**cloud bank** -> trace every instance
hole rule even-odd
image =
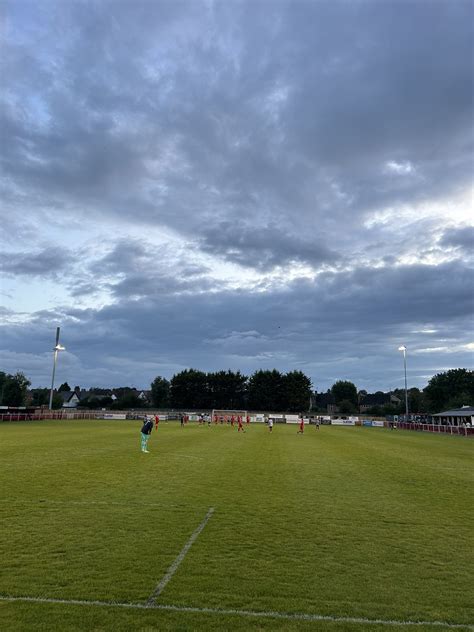
[[[130,383],[144,388],[155,377],[193,366],[205,370],[274,368],[305,370],[320,391],[337,379],[348,379],[369,390],[402,386],[403,376],[397,349],[402,342],[409,348],[409,384],[423,386],[432,374],[448,368],[472,365],[472,322],[473,21],[473,3],[405,2],[297,2],[139,2],[5,2],[0,116],[2,183],[2,295],[4,314],[0,340],[4,371],[24,370],[36,385],[48,384],[55,326],[61,325],[67,352],[62,354],[58,378],[86,386]]]

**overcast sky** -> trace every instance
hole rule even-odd
[[[56,326],[67,349],[59,358],[56,381],[84,387],[131,385],[146,389],[155,375],[169,377],[184,368],[240,370],[248,375],[257,369],[303,370],[319,392],[344,378],[369,391],[404,387],[403,358],[397,347],[407,345],[408,386],[424,387],[432,375],[450,368],[472,367],[474,347],[473,306],[473,2],[455,1],[196,1],[0,1],[1,57],[1,288],[0,371],[23,371],[35,386],[49,386]]]

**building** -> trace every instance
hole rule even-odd
[[[392,406],[399,406],[401,403],[401,399],[395,394],[390,392],[386,393],[380,391],[375,393],[362,395],[360,399],[359,409],[361,413],[363,413],[370,409],[375,407]]]
[[[463,406],[463,407],[446,411],[432,415],[433,423],[439,423],[442,425],[463,426],[465,425],[470,427],[474,427],[474,406]]]
[[[321,393],[317,394],[315,400],[317,410],[323,410],[329,414],[336,414],[339,412],[339,408],[336,403],[333,395],[329,389],[326,393]]]
[[[63,399],[62,408],[76,408],[79,404],[81,400],[77,392],[75,391],[61,391],[55,394]]]

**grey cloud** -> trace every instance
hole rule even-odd
[[[312,241],[307,235],[301,236],[292,236],[289,228],[279,227],[271,223],[267,225],[258,226],[244,223],[237,219],[233,221],[223,221],[212,224],[203,230],[204,235],[200,244],[201,248],[205,251],[223,256],[223,258],[241,265],[255,268],[268,269],[291,262],[309,262],[315,266],[327,263],[333,264],[339,260],[340,255],[329,248],[316,234]]]
[[[8,108],[3,127],[8,149],[3,154],[5,171],[36,196],[47,192],[52,202],[60,205],[73,195],[86,214],[97,212],[134,221],[164,223],[189,236],[202,234],[203,243],[231,260],[239,259],[232,250],[220,249],[219,234],[206,229],[210,218],[225,224],[239,218],[249,221],[264,212],[271,219],[287,239],[288,259],[297,258],[302,251],[301,232],[315,240],[319,230],[333,237],[335,221],[342,221],[361,238],[360,215],[376,206],[426,198],[426,191],[438,196],[469,180],[472,171],[470,125],[471,96],[472,10],[469,4],[410,3],[402,10],[392,3],[355,5],[320,3],[278,4],[234,3],[228,8],[184,3],[158,8],[145,4],[77,5],[50,5],[38,11],[38,34],[57,31],[61,56],[53,46],[37,58],[29,53],[28,44],[13,49],[11,93],[27,91],[29,77],[40,71],[48,74],[37,96],[52,122],[48,129],[34,130],[28,121],[39,112],[38,105],[25,100],[28,117],[19,117],[15,108]],[[413,161],[420,178],[394,178],[381,169],[388,160]],[[279,252],[255,259],[256,266],[265,267],[280,260]],[[75,34],[66,43],[59,33],[59,25]],[[212,44],[206,34],[216,33]],[[180,47],[172,40],[179,33]]]
[[[102,288],[107,289],[117,298],[157,296],[192,291],[206,291],[215,287],[215,282],[207,275],[210,271],[208,267],[187,261],[186,253],[177,252],[170,247],[161,246],[158,250],[150,243],[144,240],[124,239],[113,244],[110,250],[103,256],[91,262],[88,266],[88,271],[98,282]],[[86,281],[80,288],[75,290],[77,294],[88,293],[92,283]],[[106,244],[103,249],[107,250],[110,245]]]
[[[110,288],[116,298],[146,297],[164,297],[167,301],[169,296],[174,294],[189,293],[193,294],[198,291],[207,291],[216,289],[216,282],[208,278],[204,278],[199,275],[191,275],[187,276],[180,274],[174,277],[167,275],[147,277],[143,274],[130,275],[121,281],[110,286]]]
[[[469,254],[473,255],[474,241],[474,226],[465,226],[467,227],[454,228],[445,231],[440,241],[441,245],[451,247],[464,249]]]
[[[72,258],[69,252],[65,249],[55,246],[49,246],[38,252],[0,253],[0,266],[5,274],[16,276],[49,277],[55,278],[69,268],[72,262]]]
[[[468,332],[472,331],[472,298],[466,294],[466,283],[473,273],[459,263],[375,270],[361,269],[345,275],[321,274],[317,281],[299,280],[280,290],[251,293],[226,290],[210,294],[198,292],[163,296],[151,293],[140,300],[125,300],[98,310],[67,309],[37,313],[35,320],[20,326],[4,326],[2,333],[3,346],[39,355],[50,347],[56,324],[61,324],[64,343],[80,364],[104,366],[112,358],[126,376],[129,366],[135,380],[145,386],[156,374],[165,371],[167,376],[184,367],[195,366],[207,370],[230,368],[250,372],[260,367],[290,370],[296,367],[305,371],[319,388],[325,388],[342,376],[370,389],[395,387],[400,374],[396,369],[397,347],[402,343],[407,344],[411,352],[426,347],[426,337],[413,333],[428,326],[436,331],[430,338],[430,346],[453,347],[450,357],[467,366],[473,353],[461,346],[470,342]],[[412,354],[411,369],[414,375],[447,361],[445,354],[421,354]],[[73,382],[87,380],[87,371],[71,369]],[[147,367],[137,371],[136,362]]]

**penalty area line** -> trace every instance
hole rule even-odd
[[[164,576],[148,599],[146,603],[148,606],[153,605],[175,573],[187,554],[189,550],[199,535],[203,530],[214,512],[214,507],[211,507],[202,521],[192,534]]]
[[[351,617],[298,613],[289,613],[273,611],[261,611],[184,606],[150,603],[112,602],[92,600],[67,599],[38,597],[0,595],[0,601],[22,602],[86,606],[128,608],[132,609],[172,611],[186,613],[243,616],[257,618],[268,618],[300,621],[325,621],[337,623],[350,623],[368,625],[382,625],[403,627],[430,626],[448,629],[474,630],[474,624],[464,624],[439,621],[424,621],[373,619],[361,617]]]

